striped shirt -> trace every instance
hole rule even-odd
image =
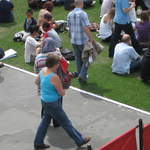
[[[85,32],[84,33],[84,29],[82,28],[89,26],[90,24],[87,13],[82,10],[81,8],[75,8],[74,10],[69,13],[67,17],[67,21],[70,32],[71,39],[71,43],[77,45],[82,45],[86,43],[89,39]]]

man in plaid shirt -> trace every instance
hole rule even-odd
[[[83,12],[83,7],[84,5],[83,0],[75,0],[75,6],[74,10],[69,13],[67,17],[67,20],[72,44],[74,49],[76,61],[77,71],[78,78],[80,82],[86,82],[87,80],[87,74],[88,66],[82,60],[82,53],[84,46],[87,41],[91,41],[92,43],[92,36],[90,31],[89,28],[90,23],[88,17],[87,13],[84,10]]]

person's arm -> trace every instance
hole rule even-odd
[[[35,49],[39,47],[40,47],[42,42],[40,42],[36,41],[33,37],[30,39],[30,43],[34,48],[35,46]]]
[[[24,31],[26,31],[26,18],[23,26],[24,27]]]
[[[135,8],[135,2],[132,2],[130,6],[131,7],[125,8],[123,10],[124,13],[128,13],[130,11],[134,8]]]
[[[84,31],[88,37],[90,42],[92,42],[93,41],[91,32],[88,26],[87,26],[83,28]]]
[[[52,77],[51,80],[52,83],[56,89],[58,93],[62,96],[66,95],[65,94],[65,91],[62,86],[61,80],[60,80],[59,76],[56,75]]]
[[[40,83],[40,75],[39,73],[35,80],[35,83],[38,87]]]
[[[91,32],[89,28],[90,24],[88,17],[89,16],[85,13],[81,15],[81,21],[83,28],[84,31],[88,37],[90,42],[94,41],[92,40],[92,36]]]
[[[133,47],[130,49],[130,58],[133,60],[137,60],[141,58],[141,56],[137,53]]]

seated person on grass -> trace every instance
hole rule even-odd
[[[44,38],[50,37],[56,41],[56,44],[58,48],[61,48],[62,46],[62,42],[58,34],[51,26],[48,22],[45,22],[42,27],[45,33],[44,36]]]
[[[29,35],[30,33],[29,32],[29,28],[30,30],[31,26],[33,26],[37,25],[37,23],[35,19],[33,17],[33,10],[32,9],[28,9],[26,13],[26,18],[24,24],[24,30],[23,41],[26,41],[26,39]]]
[[[116,45],[113,59],[112,68],[112,72],[116,74],[122,75],[131,74],[129,73],[133,72],[140,67],[140,56],[131,45],[131,39],[129,35],[128,34],[124,34],[122,37],[121,42]]]
[[[111,40],[112,35],[113,31],[113,20],[115,13],[115,8],[111,8],[108,13],[105,14],[102,18],[100,24],[99,37],[105,42],[110,42]]]
[[[62,25],[63,24],[61,24],[53,19],[53,16],[49,14],[45,14],[44,17],[44,22],[42,23],[48,22],[50,24],[51,28],[55,29],[56,32],[60,30]],[[39,30],[44,31],[42,29]],[[41,28],[42,28],[42,27],[41,26]]]
[[[33,10],[32,9],[28,9],[26,13],[26,17],[27,16],[24,23],[24,30],[25,32],[29,32],[29,30],[31,26],[35,26],[37,23],[35,19],[33,17]]]
[[[148,51],[145,52],[143,57],[141,63],[140,75],[143,82],[150,84],[150,42],[148,46]]]
[[[54,21],[53,20],[53,16],[51,14],[47,13],[44,15],[42,26],[41,24],[40,29],[40,31],[43,33],[45,33],[42,27],[45,22],[48,22],[50,25],[50,27],[55,29],[56,27],[56,25]]]
[[[51,14],[53,9],[53,2],[49,1],[48,1],[44,3],[43,7],[39,12],[38,21],[38,25],[41,26],[43,25],[44,19],[44,15],[47,14]]]
[[[147,46],[150,41],[150,21],[149,16],[150,18],[148,11],[142,11],[141,16],[140,14],[141,21],[136,23],[136,26],[135,26],[137,33],[137,38],[141,45],[141,46],[146,47],[147,47]]]
[[[37,48],[41,46],[41,45],[42,44],[34,39],[38,36],[39,32],[38,34],[39,29],[38,26],[31,26],[29,30],[30,30],[30,34],[27,38],[25,44],[25,51],[24,55],[25,63],[33,63],[35,59],[35,57],[39,52]]]
[[[14,21],[13,10],[14,6],[12,2],[10,1],[4,0],[0,0],[0,23],[9,23]]]
[[[34,65],[34,69],[35,73],[39,73],[40,70],[45,67],[45,63],[47,56],[50,52],[53,53],[51,52],[58,54],[60,54],[61,56],[59,49],[60,48],[57,48],[55,40],[54,40],[50,37],[44,39],[40,53],[36,56]]]

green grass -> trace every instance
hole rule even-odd
[[[111,66],[112,60],[107,57],[108,54],[107,49],[108,51],[108,47],[107,45],[103,43],[106,47],[104,51],[97,58],[96,62],[95,62],[90,66],[89,71],[89,80],[87,85],[80,85],[78,81],[75,79],[73,80],[72,85],[79,88],[101,95],[132,106],[145,110],[150,111],[150,99],[149,101],[150,93],[150,87],[142,83],[140,79],[137,74],[130,75],[125,77],[118,76],[111,73]],[[18,52],[17,57],[4,61],[4,62],[23,69],[33,72],[33,66],[24,63],[24,43],[16,43],[12,41],[13,37],[14,33],[15,33],[22,30],[23,23],[25,18],[25,13],[28,7],[27,6],[26,0],[14,0],[15,8],[14,10],[16,22],[11,24],[1,24],[0,27],[0,47],[2,47],[6,50],[10,48],[12,48]],[[86,10],[89,16],[90,21],[99,23],[99,14],[100,6],[97,0],[97,4],[92,8]],[[54,7],[53,15],[56,20],[61,19],[66,19],[66,17],[68,13],[69,12],[65,11],[63,7],[56,7],[55,9]],[[63,47],[72,49],[68,35],[68,33],[63,33],[59,35],[62,37],[63,41]],[[70,69],[70,71],[75,71],[75,62],[71,62]],[[38,12],[37,10],[34,14],[35,17],[37,17]],[[94,32],[93,36],[97,40],[95,36]]]

